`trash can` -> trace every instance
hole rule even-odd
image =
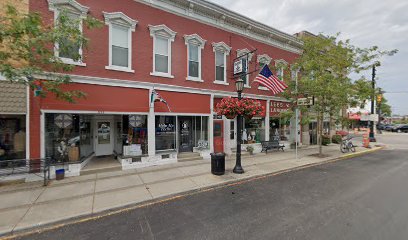
[[[65,169],[59,169],[57,170],[56,171],[56,180],[60,180],[64,179],[65,171]]]
[[[223,175],[225,172],[225,154],[223,153],[211,153],[211,173],[215,175]]]

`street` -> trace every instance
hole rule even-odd
[[[286,173],[187,196],[183,198],[132,210],[93,220],[75,223],[48,231],[23,237],[18,239],[181,239],[360,239],[408,239],[408,193],[407,189],[408,175],[408,134],[385,134],[376,136],[379,142],[391,144],[387,149],[363,156]]]

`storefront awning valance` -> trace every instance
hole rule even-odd
[[[65,101],[58,100],[50,94],[48,96],[41,100],[41,109],[66,110],[93,111],[104,112],[149,112],[149,89],[142,89],[119,87],[114,87],[97,85],[73,83],[63,87],[68,90],[79,90],[85,93],[86,97],[78,100],[74,103],[68,103]]]
[[[26,112],[26,103],[27,105],[26,96],[26,87],[24,84],[16,83],[11,83],[7,81],[0,81],[0,113],[11,113],[15,114],[16,113],[25,114]]]

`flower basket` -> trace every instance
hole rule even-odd
[[[250,120],[253,118],[253,115],[244,115],[245,119],[249,121]]]
[[[228,119],[233,119],[238,115],[234,114],[227,114],[224,116]]]
[[[223,98],[220,103],[218,103],[215,109],[218,115],[223,115],[227,118],[229,119],[233,119],[239,114],[243,116],[247,119],[249,120],[253,118],[253,116],[258,116],[263,114],[265,110],[264,108],[259,101],[251,99],[245,98],[241,100],[234,98],[228,97],[230,98]]]

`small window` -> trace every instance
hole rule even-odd
[[[117,66],[129,68],[129,28],[118,26],[113,25],[112,28],[112,65]]]
[[[199,50],[198,46],[193,44],[189,44],[189,72],[189,76],[198,78],[199,76]]]
[[[216,80],[219,81],[225,81],[225,54],[224,52],[216,51],[215,55],[216,57]]]
[[[163,38],[159,37],[156,37],[155,52],[155,71],[158,72],[165,73],[169,73],[169,67],[168,69],[169,62],[168,39]]]

